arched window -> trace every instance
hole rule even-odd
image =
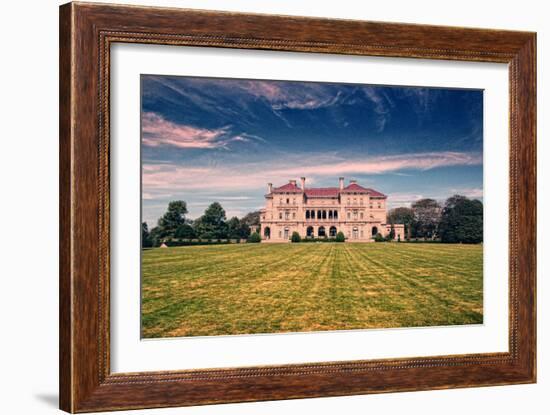
[[[264,230],[264,238],[266,239],[270,239],[270,232],[271,232],[269,227],[265,227]]]
[[[330,210],[328,212],[328,217],[329,219],[333,219],[333,212],[334,211]]]
[[[306,233],[307,237],[313,237],[314,235],[314,228],[312,226],[308,226],[310,227],[307,227]]]
[[[358,239],[358,229],[359,228],[355,227],[353,229],[353,239]]]
[[[376,226],[375,225],[372,229],[372,236],[376,236],[378,234],[378,230]]]
[[[337,228],[334,226],[333,226],[329,228],[329,236],[332,237],[336,237],[337,232]]]
[[[326,234],[325,229],[322,225],[320,228],[319,226],[318,233],[318,237],[326,237]]]
[[[339,211],[335,210],[333,215],[334,219],[338,219],[338,212]]]
[[[327,219],[327,212],[328,211],[324,210],[322,212],[322,219]]]
[[[286,227],[284,229],[284,239],[289,239],[289,229],[290,228]]]
[[[317,212],[317,219],[321,219],[322,212],[319,210]]]
[[[306,210],[306,216],[305,214],[306,219],[310,219],[310,211],[308,210]]]

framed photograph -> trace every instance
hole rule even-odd
[[[536,72],[536,34],[523,32],[96,4],[70,3],[60,7],[60,407],[68,413],[527,383],[536,382]]]

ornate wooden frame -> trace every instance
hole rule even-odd
[[[69,412],[79,412],[342,395],[536,382],[536,323],[535,319],[536,251],[536,33],[340,20],[81,3],[70,3],[60,7],[60,408]],[[203,46],[245,49],[256,49],[509,63],[510,90],[510,235],[509,352],[416,358],[298,364],[262,367],[137,373],[110,373],[109,341],[109,71],[110,45],[115,42]]]

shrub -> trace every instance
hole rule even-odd
[[[374,238],[375,242],[384,242],[387,240],[379,233],[378,232]]]
[[[291,242],[296,243],[300,242],[301,240],[301,238],[298,232],[294,231],[291,236]]]
[[[340,232],[337,233],[335,240],[337,242],[345,242],[345,237],[344,233],[340,231]]]
[[[261,237],[258,232],[254,232],[248,237],[247,242],[250,243],[257,243],[261,242]]]

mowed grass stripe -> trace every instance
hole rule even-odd
[[[293,257],[308,249],[298,246],[293,254],[280,256],[253,255],[251,252],[246,259],[238,262],[224,249],[217,261],[208,261],[209,266],[202,264],[210,258],[203,258],[188,247],[175,248],[183,258],[180,266],[177,262],[172,264],[170,282],[163,277],[160,281],[156,280],[155,274],[143,270],[142,302],[142,324],[143,334],[169,331],[171,336],[187,335],[187,328],[199,329],[198,336],[216,329],[221,334],[231,333],[240,322],[236,319],[227,316],[243,314],[252,315],[251,309],[239,310],[246,306],[247,300],[254,297],[254,291],[248,296],[243,296],[242,292],[251,292],[250,287],[258,286],[264,282],[269,268],[276,269],[279,263],[294,262]],[[194,258],[190,263],[189,256]],[[223,246],[217,246],[218,250]],[[281,283],[285,282],[282,278]]]
[[[475,293],[472,297],[478,301],[473,304],[469,301],[465,301],[463,284],[460,284],[460,279],[456,279],[451,268],[445,272],[441,272],[440,267],[435,266],[428,270],[425,263],[420,267],[415,267],[415,259],[403,259],[397,264],[392,260],[393,256],[388,258],[367,257],[364,252],[359,253],[365,261],[369,261],[381,270],[386,279],[389,275],[394,281],[400,281],[399,292],[385,293],[382,297],[399,305],[401,316],[399,326],[406,326],[439,325],[477,323],[482,323],[480,312],[476,305],[482,301],[482,286],[477,290],[469,284],[465,284]],[[466,320],[461,320],[464,316],[464,309],[470,313]],[[481,273],[477,278],[482,282]],[[413,315],[407,319],[406,313]],[[397,297],[400,301],[396,302]]]
[[[142,332],[144,337],[186,336],[396,327],[482,323],[482,246],[427,244],[348,244],[320,243],[316,244],[253,244],[184,247],[143,251],[142,304]]]

